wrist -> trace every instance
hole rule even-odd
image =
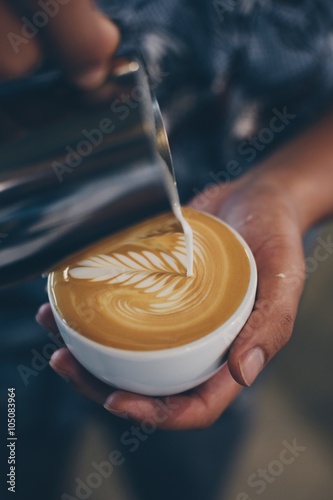
[[[333,174],[331,137],[333,137],[333,113],[319,123],[276,152],[251,172],[262,183],[272,186],[279,190],[284,197],[289,198],[289,202],[293,205],[298,218],[301,231],[304,232],[320,220],[333,214]]]
[[[313,199],[313,189],[308,178],[298,176],[290,169],[278,168],[270,164],[263,163],[256,173],[260,178],[260,184],[271,190],[278,197],[288,205],[293,213],[302,234],[308,230],[315,222],[316,217],[314,213],[312,203],[308,201]]]

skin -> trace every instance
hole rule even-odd
[[[50,366],[80,393],[99,404],[103,404],[110,413],[140,422],[151,417],[160,429],[184,429],[203,428],[212,424],[237,396],[244,386],[251,385],[260,371],[290,339],[305,276],[302,236],[309,227],[333,213],[331,150],[330,138],[333,133],[333,115],[326,118],[276,153],[270,158],[234,182],[212,188],[193,200],[192,205],[200,209],[204,203],[204,210],[222,218],[241,233],[253,251],[258,269],[258,290],[254,311],[233,345],[227,362],[215,376],[190,392],[166,398],[151,398],[123,391],[114,391],[88,373],[75,359],[65,347],[52,354]],[[106,73],[107,66],[119,43],[119,32],[115,25],[106,19],[91,0],[73,0],[60,7],[59,11],[37,35],[21,46],[18,53],[14,52],[7,35],[10,31],[21,35],[23,11],[15,14],[8,2],[0,0],[0,79],[10,79],[29,74],[40,64],[46,54],[58,64],[72,81],[81,87],[92,88],[100,84]],[[44,303],[37,315],[37,321],[50,331],[58,332],[49,305]],[[31,17],[40,7],[36,0],[23,0]],[[261,354],[255,358],[263,362],[246,369],[246,361],[253,352]],[[163,409],[168,418],[156,418]],[[76,18],[75,25],[69,20]]]

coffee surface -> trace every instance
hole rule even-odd
[[[193,229],[194,247],[193,276],[186,276],[186,252],[184,236],[179,230],[172,214],[165,214],[151,219],[116,234],[82,251],[61,264],[51,275],[51,290],[57,309],[68,324],[82,335],[103,345],[130,350],[152,350],[169,348],[184,345],[208,334],[224,323],[237,309],[243,300],[248,287],[250,276],[250,266],[247,253],[232,231],[215,218],[188,208],[183,208],[184,216]]]

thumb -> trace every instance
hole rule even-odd
[[[222,183],[218,184],[216,183],[212,183],[208,187],[208,185],[191,200],[188,204],[188,206],[199,211],[202,211],[213,214],[217,214],[221,209],[221,207],[226,200],[237,188],[239,183],[236,181],[228,183]]]
[[[301,293],[304,285],[304,259],[301,238],[294,230],[285,236],[274,236],[264,242],[254,254],[258,270],[258,286],[257,297],[254,309],[247,322],[236,339],[230,351],[228,362],[229,370],[236,381],[243,385],[250,386],[263,368],[288,341],[291,336]]]

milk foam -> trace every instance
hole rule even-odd
[[[73,322],[77,331],[91,339],[102,344],[129,350],[151,350],[175,347],[195,340],[211,332],[229,318],[236,310],[245,295],[249,281],[250,271],[249,261],[246,252],[233,233],[217,219],[188,208],[183,208],[185,218],[193,230],[193,276],[187,276],[188,257],[185,240],[173,215],[169,213],[154,218],[111,236],[70,258],[53,273],[51,283],[55,304],[67,322]]]
[[[187,275],[188,277],[192,276],[193,272],[193,262],[194,258],[193,243],[193,231],[190,225],[186,220],[183,215],[181,208],[180,203],[173,204],[173,211],[175,216],[181,225],[184,233],[185,242],[186,250],[186,263]]]
[[[170,177],[168,168],[165,162],[162,157],[160,158],[162,166],[168,174],[164,176],[165,186],[167,191],[174,215],[180,224],[182,228],[184,235],[186,250],[186,268],[188,277],[192,276],[193,272],[193,261],[194,257],[193,250],[193,233],[192,229],[190,225],[186,220],[183,215],[178,192],[176,181]]]

